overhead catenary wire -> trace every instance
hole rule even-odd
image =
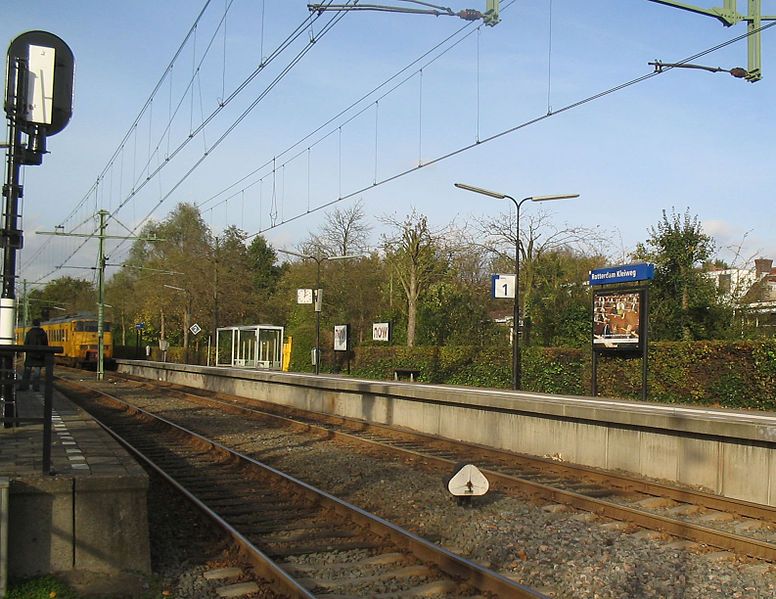
[[[168,199],[208,157],[212,150],[218,147],[269,93],[298,63],[314,46],[316,40],[311,40],[304,47],[292,60],[226,130],[213,144],[208,152],[204,153],[184,174],[144,217],[136,226],[136,230],[142,226],[149,219],[162,203]],[[315,39],[319,39],[331,30],[336,23],[343,18],[344,14],[338,14],[326,23]],[[274,188],[273,190],[273,207],[271,217],[276,223],[278,212]],[[273,169],[273,185],[277,170]],[[119,248],[126,242],[122,241],[118,244]]]
[[[759,33],[776,26],[776,21],[748,32],[709,48],[675,63],[668,65],[661,71],[653,71],[566,105],[559,109],[523,122],[478,141],[461,147],[428,161],[385,178],[371,185],[358,189],[317,206],[303,213],[299,213],[279,223],[259,230],[247,236],[247,240],[251,238],[288,223],[298,220],[307,215],[330,207],[343,201],[354,197],[378,186],[391,182],[428,166],[436,164],[474,148],[551,118],[643,82],[664,74],[673,69],[745,39],[752,35]]]
[[[171,152],[167,159],[159,164],[154,170],[150,170],[150,161],[163,142],[165,133],[163,132],[153,154],[149,148],[149,158],[141,172],[149,172],[143,180],[138,180],[138,184],[126,198],[108,216],[109,221],[171,162],[172,158],[182,150],[219,112],[245,89],[267,65],[275,59],[297,39],[305,32],[308,25],[320,17],[314,15],[308,15],[275,49],[269,56],[240,83],[218,107],[193,130],[186,140]],[[172,190],[158,201],[152,210],[139,224],[138,229],[173,191],[200,165],[213,149],[219,145],[267,94],[298,62],[314,44],[315,39],[308,41],[302,52],[295,57],[268,86],[221,136],[213,145],[207,148],[195,165],[188,170],[180,181],[174,186]],[[331,17],[317,37],[325,35],[334,23],[338,22],[344,15],[340,14]],[[41,278],[49,277],[75,255],[82,245],[61,265]],[[141,116],[138,116],[132,127],[136,132]],[[91,215],[79,224],[80,227],[91,219]],[[153,104],[153,96],[146,104],[145,108]],[[154,90],[159,90],[164,77]],[[215,33],[208,46],[212,45]],[[190,81],[187,91],[192,86]],[[97,234],[94,228],[92,235]],[[114,155],[120,153],[120,148]],[[180,55],[180,48],[176,55]],[[169,66],[165,73],[170,70]],[[356,2],[359,0],[350,0]]]
[[[139,176],[133,183],[129,196],[119,203],[116,209],[109,214],[109,220],[140,192],[162,169],[171,164],[173,158],[193,139],[202,131],[204,137],[204,127],[252,82],[263,68],[279,55],[304,32],[309,22],[318,17],[309,15],[292,31],[260,66],[252,71],[219,105],[216,109],[195,128],[191,130],[189,136],[152,170],[151,165],[152,158],[160,148],[167,132],[190,90],[193,102],[193,83],[198,78],[201,66],[213,45],[226,15],[223,15],[205,49],[199,62],[194,62],[192,76],[182,95],[181,100],[162,133],[156,146],[152,152],[152,130],[149,116],[148,158],[141,168]],[[137,130],[145,113],[152,114],[153,101],[173,67],[189,39],[196,40],[197,27],[208,6],[212,0],[208,0],[165,70],[129,130],[92,187],[60,225],[64,226],[78,211],[93,193],[97,203],[100,182],[124,147],[130,136],[134,133],[135,139],[133,154],[133,164],[137,159]],[[73,228],[74,230],[91,220],[91,215]],[[31,264],[37,257],[37,253],[25,262]],[[234,0],[228,0],[226,13]],[[137,168],[133,165],[133,172],[137,173]],[[200,104],[202,102],[200,85]],[[143,179],[143,172],[148,174]],[[41,246],[49,244],[50,240]],[[96,205],[95,211],[100,208]]]
[[[96,195],[100,180],[104,177],[118,156],[123,154],[123,149],[131,137],[135,135],[135,146],[133,152],[133,173],[135,168],[136,154],[136,142],[137,128],[145,113],[163,84],[170,71],[189,41],[195,33],[198,26],[212,0],[206,0],[190,28],[154,87],[133,122],[91,187],[86,192],[81,199],[61,222],[62,226],[70,221],[86,203],[93,193]],[[31,257],[25,259],[24,265],[28,265],[36,260],[52,240],[48,239]],[[85,223],[81,222],[79,226]]]

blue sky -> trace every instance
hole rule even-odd
[[[217,148],[213,145],[311,38],[309,29],[220,111],[219,105],[309,14],[305,2],[294,0],[234,0],[226,17],[226,34],[216,27],[229,0],[213,0],[190,41],[135,130],[131,127],[205,1],[108,3],[89,0],[67,3],[38,0],[4,0],[0,36],[7,43],[24,31],[43,28],[67,41],[76,56],[74,114],[69,127],[51,139],[43,166],[25,169],[23,277],[35,280],[65,261],[68,266],[91,266],[96,260],[96,246],[35,235],[63,223],[69,232],[93,227],[92,214],[101,207],[116,215],[108,233],[124,235],[148,218],[162,219],[180,201],[196,202],[215,234],[231,223],[251,234],[261,232],[277,247],[293,248],[321,224],[325,212],[315,208],[354,195],[334,205],[345,207],[360,197],[379,234],[378,215],[406,215],[415,207],[437,225],[499,214],[508,204],[452,188],[456,180],[517,196],[581,193],[581,199],[548,205],[557,223],[610,230],[612,256],[632,249],[666,210],[698,214],[725,259],[733,259],[727,247],[743,243],[742,256],[776,257],[773,141],[776,137],[776,26],[763,34],[763,79],[754,85],[722,73],[674,70],[568,111],[562,108],[653,71],[648,61],[676,62],[745,33],[745,24],[724,28],[718,21],[643,0],[557,0],[503,1],[502,23],[480,29],[454,18],[360,12],[346,15],[321,37],[329,12],[312,25],[316,42],[300,62],[254,107]],[[284,151],[457,31],[459,42],[430,64],[420,61],[397,80],[349,112],[284,155]],[[709,66],[747,66],[745,40],[694,61]],[[219,112],[174,158],[164,161],[207,114]],[[554,115],[442,160],[437,159],[549,113]],[[145,163],[166,166],[133,196],[131,180],[143,183]],[[450,0],[452,9],[484,8],[484,0]],[[92,188],[129,130],[129,136],[94,192]],[[112,244],[111,261],[119,261],[127,247]],[[776,0],[764,0],[763,12],[776,15]],[[421,162],[433,164],[384,183]],[[62,269],[50,275],[84,276],[84,271]],[[247,175],[226,194],[217,194]],[[210,54],[202,53],[213,35]],[[192,67],[202,59],[199,75]],[[194,93],[184,91],[192,79]]]

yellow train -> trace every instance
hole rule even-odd
[[[97,319],[94,315],[84,314],[73,316],[65,316],[49,320],[41,323],[41,327],[46,331],[50,345],[63,347],[63,353],[56,355],[56,361],[73,366],[83,367],[96,365],[98,353]],[[103,339],[104,345],[103,359],[106,364],[112,362],[113,356],[113,347],[111,327],[110,322],[105,322]],[[16,342],[21,345],[24,341],[25,332],[30,328],[16,327]]]

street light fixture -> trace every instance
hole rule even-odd
[[[512,361],[513,365],[512,388],[518,391],[521,387],[521,361],[519,337],[520,307],[520,298],[519,294],[520,282],[520,255],[519,251],[520,245],[520,207],[527,201],[538,202],[577,198],[580,194],[562,194],[526,197],[519,201],[507,194],[461,183],[455,183],[454,186],[461,189],[499,199],[509,199],[514,203],[516,210],[515,268],[515,288],[512,335],[513,340],[512,347]]]
[[[317,265],[317,279],[316,288],[314,296],[314,303],[316,315],[316,334],[315,357],[315,373],[317,376],[320,372],[320,316],[322,308],[321,285],[321,264],[325,261],[330,261],[351,259],[368,257],[368,254],[362,254],[335,256],[321,256],[307,255],[295,252],[289,250],[277,249],[279,252],[301,258],[315,261]]]

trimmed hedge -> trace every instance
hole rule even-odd
[[[684,403],[776,411],[776,340],[735,342],[717,341],[687,342],[660,342],[651,344],[649,354],[648,399],[665,403]],[[484,349],[466,346],[422,347],[411,348],[394,346],[384,347],[367,346],[356,350],[352,375],[366,378],[390,380],[396,367],[420,369],[422,382],[497,388],[509,388],[511,384],[511,348]],[[569,395],[589,395],[591,386],[591,351],[575,348],[550,348],[528,347],[522,351],[522,385],[524,390]],[[641,360],[601,356],[598,365],[598,388],[600,396],[639,399],[641,390]]]

